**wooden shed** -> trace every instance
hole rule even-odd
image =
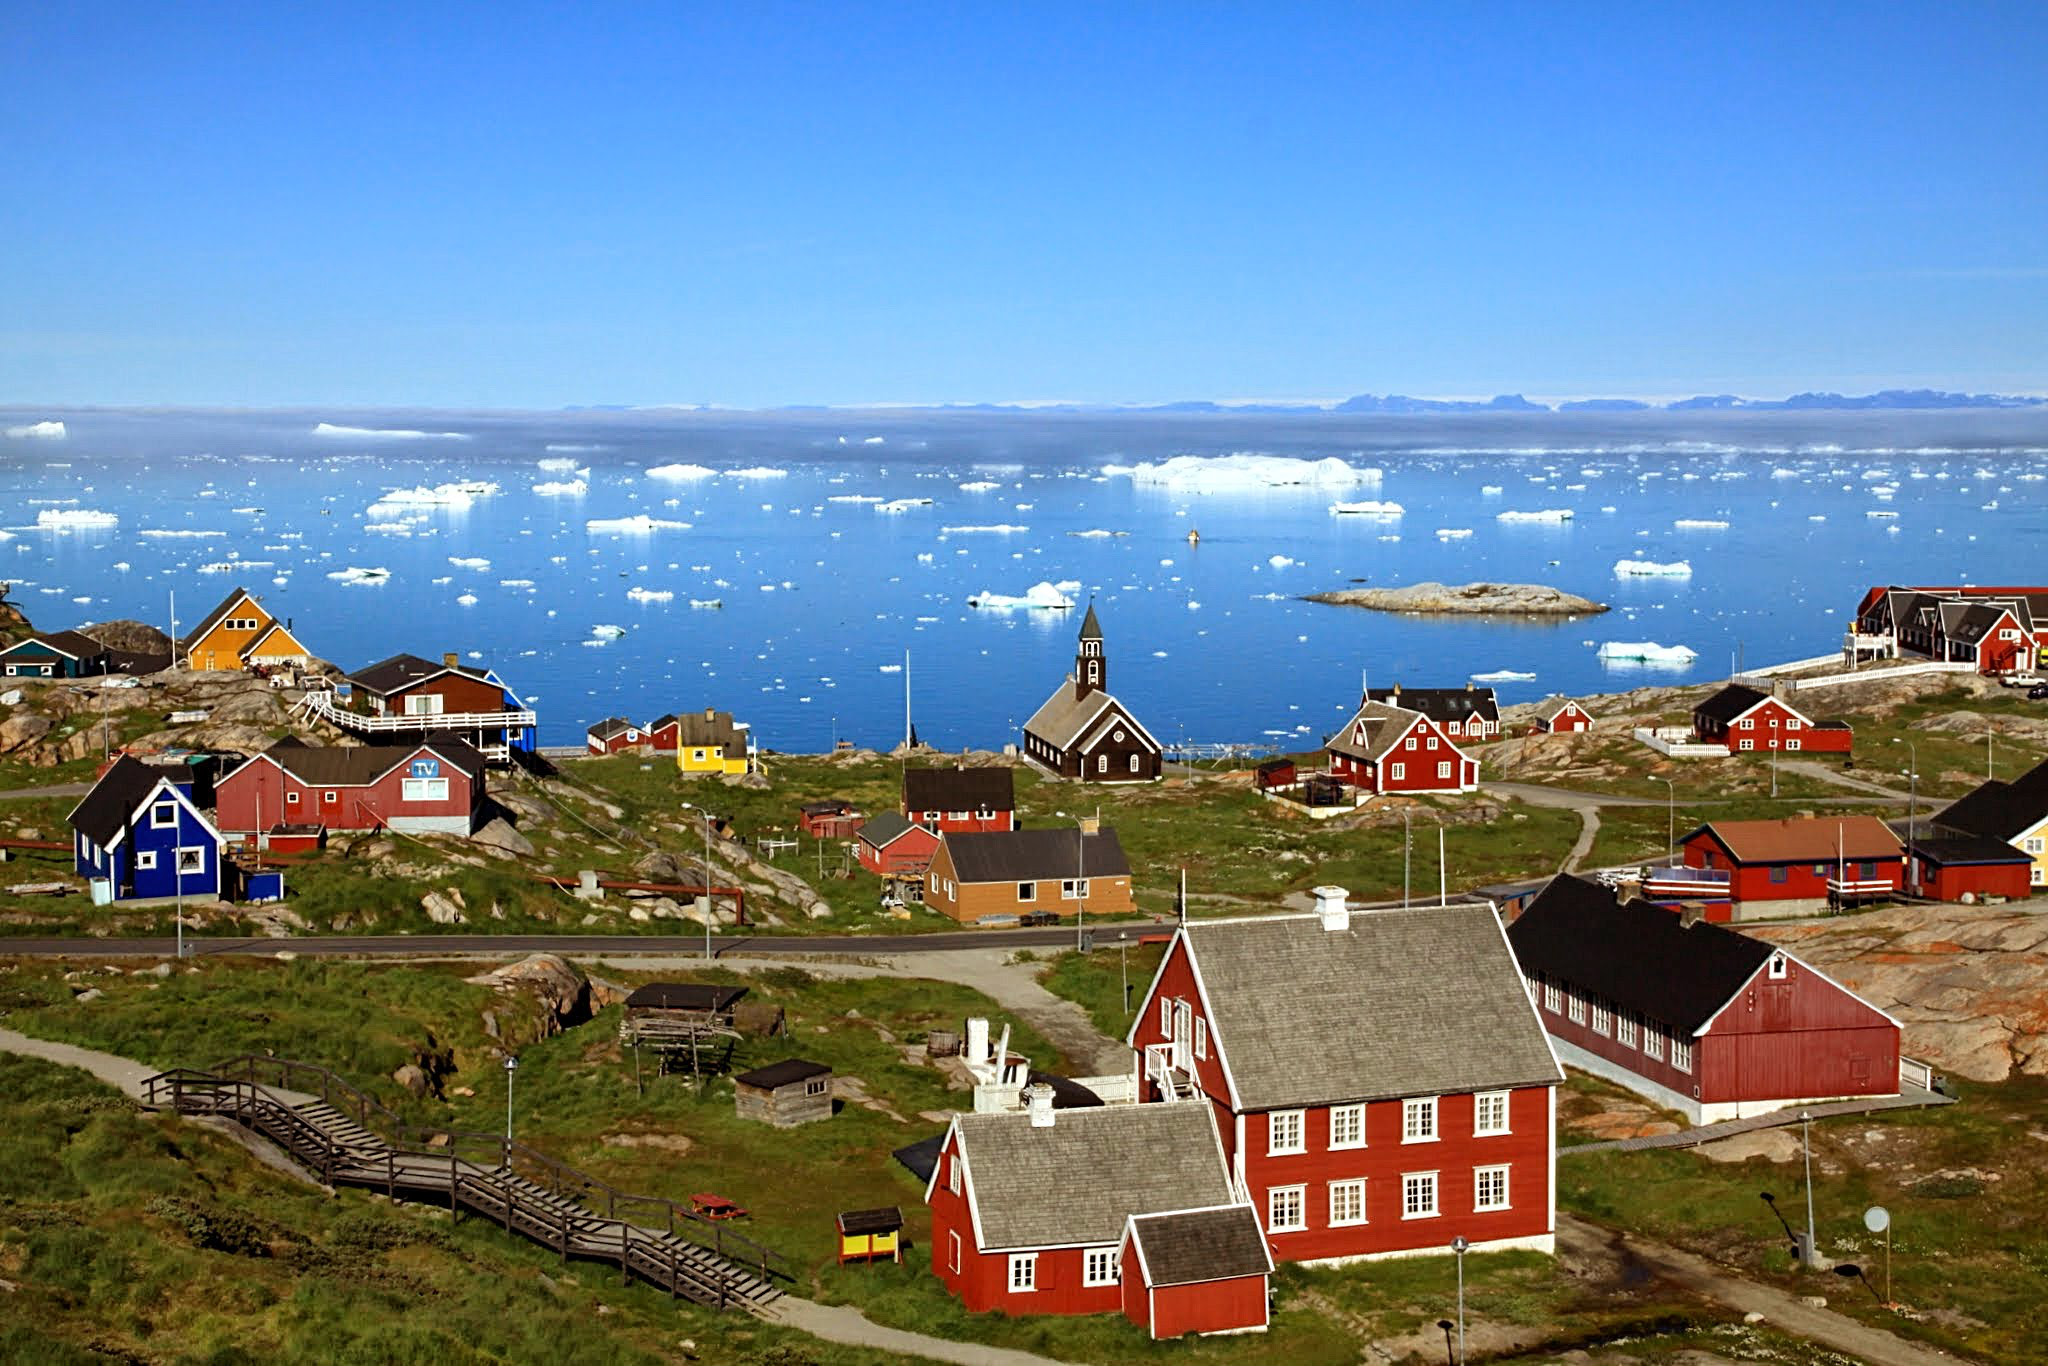
[[[830,1117],[833,1112],[831,1068],[825,1064],[799,1059],[789,1059],[736,1075],[735,1105],[737,1117],[765,1122],[776,1127],[789,1127]]]
[[[1296,764],[1291,758],[1280,757],[1261,763],[1255,770],[1256,785],[1261,791],[1292,786],[1297,778]]]
[[[741,1035],[735,1016],[747,988],[715,983],[649,983],[628,994],[619,1028],[620,1045],[634,1048],[637,1077],[641,1046],[655,1049],[662,1074],[685,1070],[695,1075],[724,1069]]]
[[[841,1212],[836,1218],[838,1237],[838,1261],[842,1265],[850,1261],[901,1260],[901,1231],[904,1221],[899,1207],[884,1207]]]

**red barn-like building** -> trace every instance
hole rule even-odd
[[[1131,1216],[1211,1209],[1236,1203],[1214,1119],[1207,1106],[1105,1106],[1054,1110],[1050,1085],[1031,1086],[1026,1112],[957,1114],[947,1130],[925,1195],[932,1214],[932,1270],[970,1312],[1090,1314],[1125,1311],[1122,1246]],[[1263,1295],[1256,1307],[1240,1306],[1230,1327],[1257,1327],[1265,1322]]]
[[[1318,888],[1315,914],[1189,922],[1177,930],[1127,1038],[1139,1057],[1141,1107],[1213,1111],[1234,1179],[1247,1192],[1277,1260],[1333,1265],[1368,1258],[1444,1252],[1455,1234],[1481,1250],[1554,1248],[1554,1089],[1563,1076],[1529,1000],[1499,920],[1485,903],[1352,913],[1340,888]]]
[[[587,732],[587,748],[591,754],[608,755],[645,747],[649,744],[651,737],[649,732],[627,718],[613,716],[591,726]]]
[[[962,765],[949,768],[907,768],[903,775],[901,812],[905,818],[935,832],[976,833],[1017,829],[1013,770],[1008,767],[967,767]]]
[[[1983,834],[1916,836],[1906,843],[1906,888],[1916,894],[1947,902],[1982,901],[1989,899],[2022,900],[2033,894],[2034,857],[2004,841]]]
[[[1981,674],[1991,675],[2035,669],[2048,649],[2048,586],[1874,586],[1867,591],[1858,606],[1849,648],[1860,654],[1919,654],[1935,660],[1974,663]]]
[[[1383,702],[1365,700],[1325,746],[1330,773],[1350,785],[1377,794],[1476,791],[1478,779],[1476,762],[1463,753],[1441,726],[1422,713]]]
[[[1779,751],[1784,752],[1850,753],[1853,737],[1852,729],[1840,721],[1815,722],[1783,700],[1746,686],[1730,683],[1694,709],[1694,733],[1701,744],[1724,745],[1732,753]]]
[[[1898,893],[1903,883],[1903,847],[1885,822],[1868,815],[1816,817],[1809,814],[1783,819],[1708,822],[1680,838],[1685,866],[1728,872],[1727,896],[1741,918],[1746,904],[1781,903],[1767,907],[1772,914],[1791,914],[1797,910],[1885,897]]]
[[[484,756],[465,742],[441,740],[412,746],[312,747],[286,739],[219,779],[215,787],[216,825],[224,833],[266,837],[277,826],[318,826],[329,832],[366,831],[386,827],[403,833],[471,835],[482,823],[486,780]]]
[[[856,855],[860,864],[870,872],[885,878],[922,878],[939,843],[939,836],[923,826],[911,823],[896,813],[884,813],[865,822],[856,833]]]
[[[1157,1340],[1175,1339],[1186,1334],[1227,1334],[1262,1330],[1268,1325],[1269,1279],[1274,1266],[1258,1218],[1248,1205],[1129,1217],[1119,1251],[1124,1313]]]
[[[1577,700],[1564,699],[1545,706],[1534,724],[1534,731],[1541,733],[1575,733],[1591,730],[1593,719],[1591,715]]]
[[[1899,1094],[1900,1027],[1897,1021],[1791,954],[1733,930],[1636,901],[1620,904],[1605,887],[1560,874],[1507,931],[1543,1021],[1563,1062],[1631,1089],[1701,1125],[1827,1100]]]

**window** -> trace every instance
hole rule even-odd
[[[1170,999],[1162,998],[1160,1002],[1160,1018],[1159,1027],[1162,1035],[1171,1036],[1172,1003]]]
[[[1590,1004],[1591,1018],[1591,1027],[1594,1033],[1604,1036],[1612,1035],[1612,1013],[1603,1000],[1596,999]]]
[[[1795,730],[1800,729],[1801,725],[1800,718],[1788,718],[1785,723],[1786,730]]]
[[[1562,1005],[1562,992],[1560,986],[1555,983],[1545,983],[1543,988],[1544,996],[1544,1006],[1547,1011],[1553,1014],[1559,1013]]]
[[[947,813],[947,819],[956,822],[965,822],[968,818],[968,813],[965,811],[953,811]]]
[[[949,1235],[951,1268],[954,1273],[959,1273],[962,1268],[962,1241],[957,1231],[951,1231]]]
[[[692,759],[696,762],[703,762],[706,757],[706,750],[699,748],[692,751]]]
[[[1623,1010],[1616,1013],[1616,1038],[1618,1043],[1626,1047],[1635,1048],[1637,1044],[1637,1018],[1633,1011]]]
[[[2048,837],[2036,836],[2028,836],[2023,841],[2023,852],[2038,854],[2044,852],[2044,848],[2048,848]]]
[[[1572,1023],[1584,1025],[1587,1021],[1587,1007],[1585,998],[1575,990],[1568,992],[1567,1001],[1567,1015]]]
[[[1273,1111],[1268,1115],[1269,1154],[1285,1154],[1300,1153],[1305,1150],[1303,1131],[1303,1112],[1299,1110]]]
[[[409,802],[446,801],[449,795],[449,780],[445,778],[424,779],[402,778],[402,800]],[[329,800],[333,800],[333,794],[329,794]]]
[[[1089,894],[1089,883],[1087,879],[1067,879],[1062,882],[1062,897],[1066,899],[1085,900]]]
[[[1134,773],[1140,771],[1140,756],[1135,753],[1129,756],[1129,770]]]
[[[828,1094],[830,1090],[830,1078],[818,1077],[806,1080],[805,1091],[805,1096],[816,1096]]]
[[[288,792],[285,797],[285,801],[287,805],[294,805],[299,803],[300,797],[298,793],[294,792]]]
[[[1754,741],[1750,739],[1743,739],[1739,741],[1738,748],[1742,751],[1754,751]]]
[[[338,793],[335,791],[326,791],[323,796],[323,802],[330,805],[335,804],[338,800]]]
[[[1877,863],[1873,861],[1865,861],[1859,864],[1859,878],[1866,881],[1876,879],[1878,875]]]
[[[1106,773],[1108,766],[1108,755],[1097,755],[1097,762],[1098,773]]]
[[[1036,883],[1029,881],[1017,883],[1017,900],[1021,902],[1029,902],[1035,900]]]
[[[1085,1248],[1083,1285],[1089,1287],[1102,1287],[1116,1284],[1120,1278],[1115,1247]]]
[[[444,709],[442,696],[438,694],[427,694],[423,695],[410,695],[404,698],[404,714],[410,716],[435,715],[443,714]]]
[[[1426,749],[1433,751],[1438,748],[1438,740],[1433,736],[1427,738]]]
[[[1305,1186],[1274,1187],[1268,1191],[1268,1233],[1304,1230],[1306,1226],[1304,1194]]]
[[[1206,1059],[1208,1055],[1207,1045],[1208,1041],[1208,1032],[1205,1018],[1198,1016],[1193,1020],[1193,1042],[1195,1056],[1199,1059]]]
[[[1769,962],[1768,971],[1768,977],[1773,980],[1781,980],[1786,978],[1788,974],[1788,965],[1784,954],[1774,954]]]
[[[962,1183],[961,1169],[962,1165],[959,1157],[955,1155],[948,1159],[948,1173],[947,1180],[948,1190],[953,1194],[957,1195],[961,1193]]]
[[[1365,1107],[1362,1103],[1331,1107],[1330,1112],[1330,1147],[1334,1149],[1363,1147],[1366,1143],[1365,1124]]]
[[[200,848],[179,848],[177,852],[177,874],[182,875],[203,873],[205,869],[204,850]]]
[[[1770,870],[1770,882],[1774,884],[1785,884],[1789,878],[1789,865],[1773,865]]]
[[[1008,1266],[1008,1287],[1013,1292],[1027,1292],[1036,1290],[1036,1254],[1010,1254]]]
[[[1540,979],[1534,975],[1530,975],[1525,978],[1525,987],[1532,1007],[1536,1006],[1540,999]]]
[[[1788,738],[1784,744],[1784,748],[1789,751],[1796,751],[1800,749],[1802,742],[1797,738]]]
[[[1403,1219],[1434,1217],[1438,1214],[1437,1172],[1403,1174]]]
[[[1454,719],[1448,723],[1449,732],[1454,735],[1462,734],[1462,722]]]
[[[1670,1043],[1670,1062],[1676,1070],[1688,1073],[1692,1072],[1692,1060],[1693,1048],[1691,1042],[1673,1037]]]
[[[1490,1136],[1507,1134],[1509,1130],[1509,1093],[1504,1091],[1475,1094],[1474,1131],[1475,1136]]]
[[[1126,736],[1122,729],[1116,729],[1113,734],[1113,740],[1117,742],[1122,742]]]
[[[150,824],[152,828],[165,828],[174,827],[177,823],[177,804],[169,800],[156,803],[152,806],[150,814]]]
[[[1403,1143],[1436,1141],[1437,1137],[1438,1100],[1434,1097],[1406,1099],[1403,1103]]]
[[[1418,744],[1417,738],[1412,735],[1405,740],[1404,748],[1409,751],[1417,750]]]
[[[1474,1175],[1474,1211],[1504,1210],[1509,1208],[1508,1165],[1475,1168]]]
[[[1440,779],[1449,779],[1451,776],[1451,768],[1452,766],[1450,762],[1440,762],[1437,766],[1437,777]]]
[[[1329,1187],[1329,1223],[1332,1227],[1366,1223],[1364,1194],[1365,1184],[1363,1178],[1330,1182]]]
[[[1750,718],[1744,718],[1738,722],[1738,728],[1744,730],[1749,730],[1754,728],[1754,721]]]
[[[138,851],[135,857],[135,867],[137,871],[153,871],[157,866],[157,856],[156,851]],[[98,861],[96,856],[95,863]]]
[[[1655,1060],[1662,1060],[1664,1053],[1664,1035],[1659,1027],[1646,1022],[1643,1028],[1642,1039],[1642,1050],[1646,1057]]]
[[[1403,763],[1396,762],[1389,765],[1389,780],[1400,780],[1404,778],[1405,767]]]

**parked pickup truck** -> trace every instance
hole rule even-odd
[[[2000,683],[2007,688],[2032,688],[2041,685],[2048,680],[2037,674],[2030,672],[2011,672],[2001,676]]]

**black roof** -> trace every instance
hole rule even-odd
[[[1135,1216],[1131,1231],[1139,1246],[1148,1287],[1194,1284],[1222,1279],[1269,1274],[1273,1267],[1264,1234],[1252,1208],[1243,1204],[1211,1209]]]
[[[104,847],[124,828],[128,820],[157,784],[170,776],[165,770],[145,764],[132,756],[123,754],[70,813],[69,823],[99,846]]]
[[[1938,866],[2009,864],[2032,864],[2032,857],[2005,841],[1986,836],[1968,834],[1957,836],[1940,836],[1919,838],[1911,841],[1907,847],[1913,855]]]
[[[942,1132],[897,1149],[890,1155],[922,1183],[929,1183],[936,1169],[939,1157],[943,1149],[946,1133]]]
[[[369,692],[384,695],[399,691],[419,681],[445,673],[454,673],[477,681],[489,683],[485,670],[463,665],[432,662],[408,653],[401,653],[347,676],[351,683]]]
[[[4,649],[0,653],[8,653],[35,643],[79,661],[96,658],[107,653],[106,647],[91,638],[71,630],[50,632],[36,632]]]
[[[841,1233],[854,1235],[896,1231],[903,1227],[904,1220],[899,1207],[881,1207],[869,1209],[846,1211],[837,1215],[837,1226]]]
[[[903,776],[904,808],[911,812],[934,811],[972,811],[984,809],[1006,812],[1015,810],[1013,769],[1002,767],[907,768]]]
[[[473,780],[484,772],[487,763],[480,752],[464,741],[447,738],[393,745],[345,746],[309,746],[297,737],[288,737],[271,746],[263,755],[296,779],[310,786],[357,787],[375,783],[423,749],[430,750],[454,769]]]
[[[625,1004],[628,1009],[643,1008],[675,1010],[687,1010],[721,1013],[728,1010],[747,994],[747,988],[721,984],[701,983],[651,983],[638,988],[628,995]]]
[[[1032,1069],[1028,1072],[1026,1085],[1044,1083],[1053,1090],[1053,1103],[1055,1110],[1101,1107],[1105,1102],[1095,1091],[1077,1081],[1067,1077]]]
[[[817,815],[850,814],[853,809],[852,803],[844,799],[833,798],[802,803],[799,810],[805,815]]]
[[[832,1068],[825,1064],[799,1059],[788,1059],[739,1074],[734,1079],[737,1084],[771,1091],[800,1081],[831,1074]]]
[[[1098,834],[1083,836],[1073,828],[1030,829],[993,832],[946,832],[941,841],[950,851],[955,875],[962,884],[1063,879],[1079,875],[1085,877],[1130,875],[1130,866],[1113,829],[1103,827]],[[1085,840],[1079,850],[1076,840]]]
[[[1769,695],[1747,685],[1729,684],[1694,707],[1695,714],[1726,722],[1731,722],[1761,702],[1767,700]]]
[[[625,717],[608,717],[590,726],[587,732],[589,736],[602,740],[607,740],[614,736],[632,730],[638,729],[637,723]]]
[[[858,839],[877,849],[884,847],[902,835],[915,828],[922,829],[895,812],[885,812],[865,821],[858,833]]]
[[[1102,640],[1103,636],[1093,601],[1091,598],[1077,639],[1084,640]]]
[[[1706,1024],[1772,956],[1772,946],[1701,919],[1688,925],[1678,914],[1636,899],[1620,904],[1607,888],[1561,873],[1507,930],[1521,969],[1606,998],[1614,1004],[1689,1034]]]
[[[1934,819],[1937,826],[1949,830],[2007,841],[2048,817],[2048,761],[2010,782],[1994,780],[1984,783],[1940,812]]]
[[[1494,722],[1498,722],[1499,714],[1495,691],[1491,686],[1483,687],[1468,684],[1462,688],[1410,688],[1397,685],[1391,688],[1368,690],[1368,699],[1420,712],[1435,722],[1465,721],[1475,716]]]

